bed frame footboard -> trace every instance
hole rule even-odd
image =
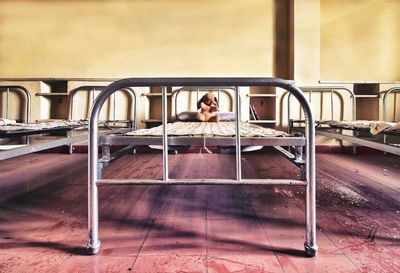
[[[304,247],[306,256],[315,256],[318,249],[316,241],[316,186],[315,163],[315,137],[314,118],[309,104],[299,88],[291,82],[275,78],[129,78],[116,81],[105,88],[97,97],[93,105],[90,116],[89,127],[88,190],[88,243],[87,248],[89,254],[95,254],[100,250],[99,229],[98,186],[104,185],[151,184],[184,184],[189,185],[198,184],[207,185],[216,184],[277,185],[304,185],[306,189],[306,198],[305,202],[306,212],[305,240]],[[235,131],[236,161],[236,179],[170,179],[168,175],[168,151],[167,118],[167,88],[179,86],[205,86],[210,87],[233,86],[235,95],[236,123]],[[305,129],[305,145],[306,149],[304,163],[304,176],[301,180],[279,179],[242,179],[241,166],[240,109],[239,86],[267,86],[283,88],[296,97],[304,111],[306,120]],[[101,173],[104,163],[99,159],[98,150],[99,140],[98,121],[101,108],[109,96],[118,90],[130,87],[162,87],[162,112],[163,134],[162,138],[163,148],[163,180],[149,179],[101,179]],[[109,154],[106,150],[105,154],[106,158]]]

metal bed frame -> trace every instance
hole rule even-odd
[[[26,99],[25,112],[26,116],[25,118],[25,122],[29,123],[30,121],[31,107],[31,95],[29,91],[25,87],[16,85],[7,85],[3,86],[0,86],[0,91],[4,92],[5,90],[6,94],[6,117],[4,118],[8,118],[9,113],[10,105],[9,99],[10,91],[17,92],[19,92],[25,95]]]
[[[319,114],[321,121],[323,118],[323,98],[325,93],[330,93],[331,111],[331,120],[335,119],[334,118],[333,109],[334,109],[333,100],[335,94],[339,99],[341,104],[340,115],[340,119],[343,120],[344,110],[344,100],[342,94],[338,90],[344,91],[349,94],[352,101],[351,107],[352,113],[352,119],[354,120],[356,117],[356,95],[350,89],[340,86],[305,86],[300,88],[304,93],[308,93],[308,101],[311,105],[312,101],[312,93],[320,93],[320,114]],[[281,99],[282,101],[287,94],[287,109],[288,127],[290,133],[291,126],[295,121],[290,118],[291,114],[290,100],[292,95],[290,93],[286,92]],[[301,108],[299,114],[300,118],[299,122],[303,121],[302,120],[302,115]]]
[[[79,134],[74,135],[76,127],[74,126],[66,126],[66,127],[46,129],[42,130],[32,130],[7,134],[0,137],[27,136],[26,144],[20,147],[8,150],[0,151],[0,160],[3,160],[40,151],[49,149],[65,145],[69,145],[69,154],[73,154],[73,143],[88,140],[88,134],[80,132]],[[106,126],[108,122],[113,123],[129,123],[129,128],[125,128],[109,131],[103,131],[99,134],[103,136],[110,133],[120,132],[121,133],[136,129],[137,120],[137,93],[131,88],[124,88],[132,98],[134,110],[133,113],[133,120],[120,120],[102,121]],[[92,99],[94,96],[94,91],[97,89],[104,88],[105,86],[92,85],[94,86],[81,86],[71,91],[70,96],[70,106],[69,117],[72,118],[73,114],[73,108],[74,98],[77,93],[82,91],[87,90],[92,92]],[[59,136],[55,139],[49,140],[31,144],[29,139],[31,135],[38,135],[41,134],[56,134]],[[25,88],[17,86],[27,95],[29,106],[27,113],[30,113],[30,94]],[[66,134],[66,137],[59,138],[60,133]],[[15,86],[7,86],[6,88],[11,88]],[[115,98],[114,100],[114,110],[115,108]]]
[[[389,135],[397,135],[399,134],[387,132],[379,135],[383,135],[383,143],[380,143],[378,137],[371,136],[367,139],[363,138],[359,135],[361,131],[356,129],[332,128],[328,128],[316,127],[316,134],[318,135],[349,142],[353,144],[353,153],[356,154],[356,145],[364,146],[382,151],[386,153],[391,153],[396,155],[400,155],[400,147],[391,145],[389,145],[387,140]],[[336,90],[342,90],[348,92],[352,101],[352,119],[356,121],[356,102],[357,96],[350,90],[344,87],[338,86],[310,86],[301,88],[305,93],[309,92],[309,103],[311,103],[311,93],[316,92],[321,94],[321,99],[324,92],[331,92],[331,118],[333,121],[333,94],[339,95],[341,102],[343,108],[343,96]],[[294,124],[303,122],[303,120],[292,120],[290,118],[291,113],[290,106],[290,98],[291,94],[288,94],[288,103],[287,107],[288,119],[288,131],[291,132],[294,128],[298,129],[302,127],[295,127]],[[395,87],[383,92],[383,112],[384,120],[386,120],[387,99],[389,94],[400,92],[400,88]],[[346,135],[341,132],[344,130],[351,131],[353,135]],[[343,117],[343,109],[341,109],[341,117]],[[321,114],[323,105],[321,101]]]
[[[11,132],[8,134],[1,135],[0,138],[22,137],[26,137],[26,143],[21,145],[21,147],[14,148],[7,150],[0,151],[0,160],[10,159],[11,158],[36,152],[70,144],[76,142],[87,140],[87,134],[81,135],[72,136],[71,131],[76,130],[76,126],[61,126],[63,127],[49,128],[50,129],[31,130],[19,132]],[[44,134],[54,134],[51,137],[47,136],[43,139],[40,135]],[[60,138],[60,134],[65,134],[68,136]],[[49,139],[54,137],[54,135],[58,135],[55,139]],[[32,143],[32,140],[39,141],[36,143]]]
[[[129,78],[116,81],[104,89],[97,98],[92,108],[89,123],[88,194],[88,242],[87,249],[90,254],[95,254],[100,250],[99,229],[98,187],[102,185],[132,185],[144,184],[148,185],[161,184],[209,185],[216,184],[235,185],[239,184],[252,185],[302,185],[306,187],[306,198],[305,202],[306,210],[305,241],[304,246],[307,256],[315,256],[317,252],[316,233],[316,188],[315,165],[315,135],[314,118],[309,104],[299,88],[289,81],[273,78]],[[236,179],[170,179],[168,169],[168,144],[191,144],[204,141],[204,138],[178,137],[167,137],[167,88],[174,86],[190,86],[207,87],[234,86],[236,118],[236,137],[219,138],[215,137],[206,139],[213,145],[236,145]],[[299,101],[304,110],[306,118],[305,130],[305,137],[292,137],[246,138],[240,139],[240,113],[239,86],[271,86],[283,88],[293,94]],[[162,87],[162,113],[163,133],[162,137],[148,137],[110,136],[99,139],[98,124],[99,114],[102,106],[108,98],[116,91],[122,88],[139,86]],[[121,144],[152,144],[163,145],[163,180],[151,179],[102,179],[102,170],[113,157],[99,160],[98,149],[99,142],[106,145]],[[301,179],[243,179],[241,172],[241,145],[249,145],[261,144],[265,146],[296,146],[301,148],[305,146],[304,175]]]

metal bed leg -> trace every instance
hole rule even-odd
[[[352,154],[355,155],[356,155],[357,151],[356,145],[354,144],[352,144]],[[358,137],[358,132],[356,131],[354,131],[353,134],[354,135],[357,137]]]
[[[388,143],[387,138],[389,137],[385,134],[383,134],[383,143],[386,144]],[[384,152],[384,155],[388,154],[386,153],[388,152]]]
[[[69,151],[68,152],[70,155],[73,154],[73,143],[72,142],[68,145],[69,147]],[[67,132],[67,136],[69,139],[72,135],[72,131],[68,131],[70,132]]]
[[[315,256],[318,250],[318,247],[316,243],[316,176],[315,161],[316,163],[315,154],[315,131],[314,124],[309,124],[307,121],[306,126],[306,136],[307,140],[306,153],[306,178],[307,182],[306,191],[306,239],[304,245],[306,255],[311,257]]]
[[[107,161],[109,161],[111,158],[111,152],[110,145],[104,145],[103,143],[102,148],[102,160]]]
[[[91,119],[89,123],[89,139],[88,152],[89,156],[88,173],[88,240],[87,249],[89,254],[93,255],[98,253],[100,249],[101,244],[99,240],[98,227],[99,223],[98,200],[98,188],[97,183],[98,175],[101,174],[101,166],[99,166],[98,157],[98,130],[97,126],[98,122],[98,113],[100,110],[100,106],[94,106],[93,109],[94,114],[91,115]]]
[[[300,168],[300,179],[302,180],[306,180],[306,170],[305,165],[301,165]]]
[[[301,146],[296,146],[294,147],[295,161],[296,163],[300,163],[301,165],[299,166],[300,170],[300,179],[304,181],[306,180],[306,173],[305,162],[303,158],[303,147]]]
[[[106,162],[104,162],[100,161],[98,165],[98,168],[97,173],[98,179],[101,179],[102,177],[103,170],[106,165]]]
[[[316,211],[315,188],[315,181],[310,181],[306,188],[306,239],[304,244],[305,252],[307,256],[314,257],[318,251],[318,247],[316,243]]]
[[[303,156],[303,147],[301,146],[296,146],[294,147],[295,151],[295,161],[299,163],[304,163]]]
[[[88,226],[89,224],[89,239],[87,247],[88,253],[92,255],[96,254],[99,252],[101,243],[99,240],[98,231],[98,188],[96,184],[94,183],[93,185],[89,186],[89,213],[88,217],[89,221]]]

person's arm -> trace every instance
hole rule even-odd
[[[211,109],[212,108],[203,102],[200,103],[200,108],[205,111],[210,111]]]

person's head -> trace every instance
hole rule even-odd
[[[209,106],[218,106],[218,101],[216,97],[210,92],[208,92],[198,101],[197,106],[198,109],[201,108],[201,102]]]

